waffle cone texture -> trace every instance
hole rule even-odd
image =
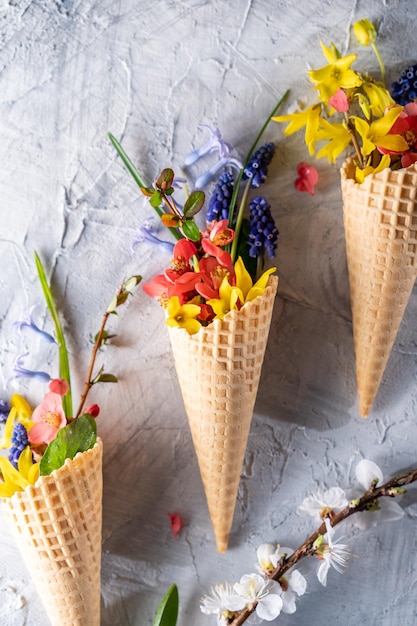
[[[417,275],[417,165],[394,171],[388,168],[378,173],[367,176],[362,184],[354,182],[354,165],[349,159],[342,167],[341,178],[347,258],[349,277],[359,405],[361,416],[367,417],[373,404]]]
[[[217,319],[194,335],[190,335],[182,328],[168,328],[179,382],[190,427],[218,550],[221,554],[227,550],[241,473],[271,320],[278,281],[278,277],[271,277],[264,293],[242,307],[241,311],[232,311],[226,314],[223,320]]]
[[[73,460],[66,459],[65,465],[48,476],[43,476],[33,485],[3,500],[3,509],[13,531],[19,549],[44,605],[52,626],[100,626],[100,583],[102,504],[102,442],[98,438],[95,446],[86,452],[78,453]]]

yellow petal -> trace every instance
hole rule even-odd
[[[180,304],[178,296],[172,296],[172,297],[168,299],[167,303],[166,312],[168,317],[175,317],[177,314],[180,308]]]
[[[31,407],[25,398],[19,394],[13,394],[10,401],[12,407],[16,408],[19,420],[23,419],[27,419],[31,417],[33,411]]]
[[[182,327],[186,329],[189,334],[196,334],[201,328],[201,324],[195,319],[186,319],[183,324]]]
[[[258,280],[249,292],[247,296],[246,301],[247,302],[254,300],[258,296],[264,293],[267,286],[270,275],[276,271],[275,266],[265,271]]]
[[[3,477],[5,483],[15,490],[22,490],[28,485],[28,481],[17,471],[8,459],[4,457],[0,457],[0,469],[2,473]]]
[[[195,318],[200,313],[201,309],[199,305],[187,303],[187,304],[182,305],[182,307],[180,307],[180,310],[186,318]]]
[[[31,467],[28,474],[28,483],[33,484],[38,480],[40,472],[40,464],[38,463],[34,463]]]
[[[252,287],[253,283],[249,273],[245,267],[243,261],[241,257],[239,257],[234,266],[236,278],[236,285],[241,291],[243,295],[243,299],[242,303],[244,302],[248,293]]]
[[[32,452],[30,446],[26,446],[19,456],[18,463],[18,470],[23,477],[27,480],[28,479],[29,471],[33,464]]]

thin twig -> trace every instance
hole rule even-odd
[[[96,340],[93,349],[86,381],[83,394],[81,396],[80,402],[75,419],[79,417],[81,413],[87,398],[89,392],[94,383],[92,381],[92,376],[96,358],[98,351],[102,344],[103,336],[108,319],[110,315],[110,311],[106,311],[103,317],[100,329],[96,337]],[[121,296],[124,291],[124,282],[116,295],[116,299]]]

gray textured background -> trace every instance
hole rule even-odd
[[[251,0],[140,0],[0,0],[0,166],[0,337],[1,395],[11,392],[6,383],[17,345],[11,324],[34,302],[42,302],[31,255],[36,248],[52,273],[52,283],[63,311],[69,340],[76,393],[81,389],[90,352],[90,336],[97,331],[102,313],[123,278],[137,272],[149,278],[167,264],[169,258],[145,243],[130,254],[130,243],[139,224],[151,214],[106,139],[107,130],[117,135],[149,181],[166,165],[179,169],[185,154],[206,138],[198,123],[216,124],[242,157],[283,90],[291,87],[290,103],[309,94],[306,69],[325,64],[318,42],[334,42],[346,53],[352,23],[366,16],[379,23],[381,51],[392,79],[407,61],[416,61],[415,29],[417,6],[414,0]],[[280,285],[242,478],[228,553],[217,555],[161,310],[140,291],[115,325],[117,349],[109,346],[100,360],[121,379],[117,386],[100,387],[92,396],[103,407],[98,426],[105,445],[103,535],[102,626],[149,625],[161,596],[172,582],[178,583],[181,603],[179,626],[215,623],[199,611],[198,599],[216,582],[233,581],[253,570],[256,546],[265,541],[297,547],[314,527],[295,513],[296,506],[317,485],[346,487],[354,483],[354,466],[363,456],[378,462],[386,477],[416,464],[416,290],[412,295],[372,413],[366,422],[358,415],[338,167],[319,160],[320,181],[314,198],[293,190],[296,163],[309,159],[301,135],[283,139],[283,127],[271,123],[264,138],[277,142],[277,152],[264,192],[271,204],[281,233],[278,261]],[[379,526],[361,535],[346,529],[356,556],[343,576],[331,571],[326,590],[315,579],[315,562],[302,566],[310,585],[294,616],[281,615],[277,625],[405,626],[417,623],[416,488],[402,499],[407,515],[398,523]],[[5,524],[0,516],[0,623],[5,626],[47,626],[46,616]],[[172,540],[167,512],[179,512],[186,524],[177,543]],[[359,68],[378,69],[371,50],[360,50]],[[23,385],[20,389],[34,403],[41,401],[43,388]],[[52,329],[42,306],[37,310],[47,329]]]

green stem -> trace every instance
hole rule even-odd
[[[116,151],[128,171],[140,189],[149,187],[148,186],[140,174],[137,170],[125,151],[117,139],[109,132],[108,136]],[[177,230],[173,228],[169,228],[174,237],[178,240],[182,238],[182,235]],[[153,207],[159,217],[163,214],[163,212],[160,207]]]
[[[235,262],[238,245],[239,236],[244,215],[247,203],[248,196],[250,191],[251,179],[248,179],[240,204],[239,211],[237,217],[235,229],[235,236],[232,243],[231,252],[232,262]]]
[[[371,45],[377,58],[379,65],[381,73],[382,81],[385,88],[386,88],[386,74],[384,64],[378,48],[374,41]]]
[[[63,397],[63,406],[64,412],[67,418],[72,418],[72,401],[71,392],[70,371],[68,355],[64,334],[62,328],[52,294],[42,263],[38,255],[35,250],[35,259],[39,280],[44,294],[45,300],[55,327],[55,331],[59,347],[59,366],[60,378],[64,380],[68,383],[69,390]]]
[[[243,176],[244,171],[257,145],[267,126],[271,119],[277,111],[281,106],[289,94],[289,90],[287,90],[281,98],[265,121],[254,142],[250,148],[246,156],[241,169],[235,182],[234,188],[229,209],[229,227],[233,228],[232,224],[233,224],[234,211],[239,191],[239,186]]]

